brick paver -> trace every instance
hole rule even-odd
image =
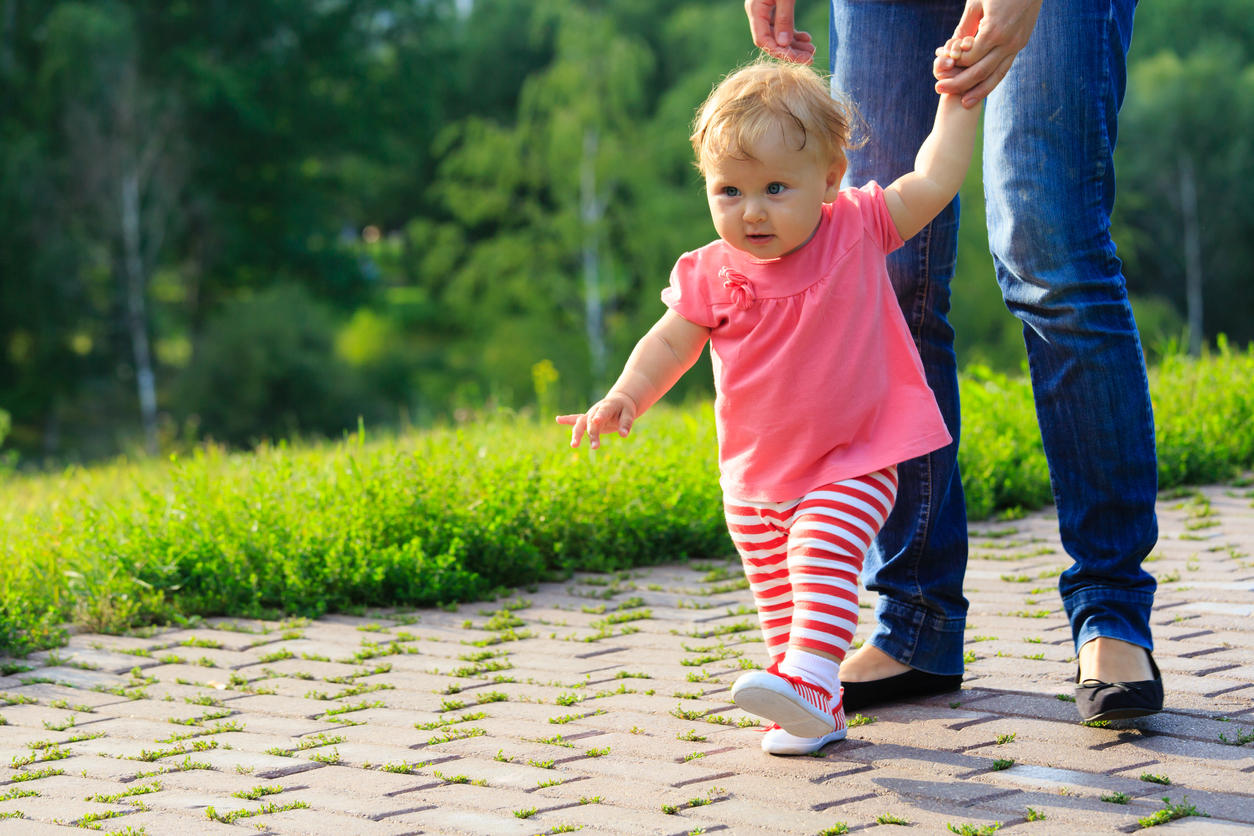
[[[749,595],[731,556],[536,585],[495,601],[442,610],[361,612],[283,623],[229,618],[137,636],[75,635],[65,647],[0,664],[0,834],[70,833],[73,826],[129,833],[432,834],[817,834],[908,824],[917,832],[1128,833],[1165,808],[1194,812],[1165,826],[1172,832],[1226,834],[1254,830],[1254,489],[1227,484],[1160,499],[1161,539],[1147,566],[1160,582],[1154,624],[1168,710],[1151,718],[1098,728],[1079,724],[1071,700],[1074,654],[1056,590],[1057,575],[1068,566],[1050,513],[972,526],[966,678],[962,692],[873,709],[855,720],[848,739],[808,758],[774,758],[761,753],[757,723],[730,703],[729,687],[742,670],[765,662]]]

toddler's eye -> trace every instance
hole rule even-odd
[[[768,185],[766,190],[768,194],[775,195],[782,193],[786,188],[783,183],[773,182]]]
[[[734,197],[739,196],[740,193],[738,188],[733,186],[727,186],[722,189],[722,193],[726,196],[730,197]]]

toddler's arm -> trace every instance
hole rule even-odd
[[[885,189],[885,197],[890,214],[903,240],[910,238],[930,222],[956,195],[966,174],[974,148],[974,140],[979,120],[980,106],[964,107],[959,96],[945,93],[940,98],[933,130],[923,143],[916,157],[914,170],[903,175]]]
[[[687,369],[695,363],[709,337],[709,328],[693,324],[669,309],[637,344],[618,379],[604,398],[592,406],[585,414],[557,415],[557,423],[572,426],[571,447],[578,447],[585,433],[589,436],[592,450],[600,447],[600,433],[617,431],[620,436],[628,436],[632,423],[668,391]]]

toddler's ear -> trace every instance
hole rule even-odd
[[[844,158],[832,164],[829,168],[826,175],[826,187],[822,201],[829,203],[834,201],[837,197],[839,193],[840,185],[847,167],[847,162]]]

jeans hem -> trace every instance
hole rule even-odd
[[[1077,652],[1082,645],[1097,637],[1114,638],[1139,646],[1152,653],[1153,643],[1149,619],[1154,599],[1154,593],[1108,587],[1087,587],[1068,596],[1064,602],[1071,625],[1074,643]]]
[[[961,674],[964,669],[962,658],[965,633],[965,617],[942,617],[926,609],[880,597],[876,613],[877,625],[868,642],[897,661],[919,671],[939,675]]]

